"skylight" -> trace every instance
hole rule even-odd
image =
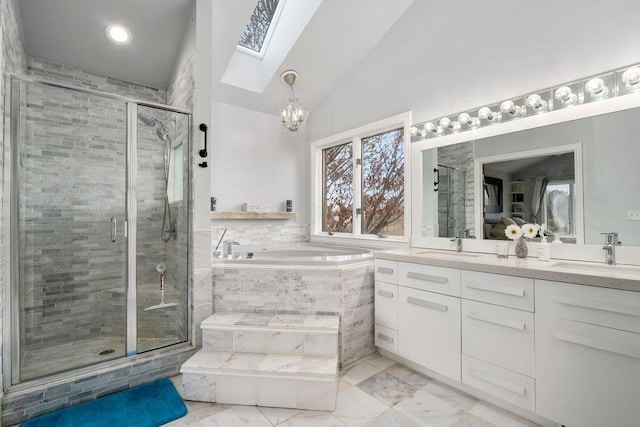
[[[245,48],[258,54],[263,55],[268,43],[269,38],[273,31],[277,17],[280,11],[280,4],[284,3],[284,0],[259,0],[250,19],[238,43],[241,48]]]

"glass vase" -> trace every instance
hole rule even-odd
[[[524,237],[520,237],[517,241],[515,247],[515,253],[518,258],[526,258],[528,254],[528,250]]]

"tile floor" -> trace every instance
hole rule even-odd
[[[285,427],[366,426],[370,427],[413,426],[447,427],[531,427],[535,424],[450,388],[379,355],[373,355],[344,370],[341,374],[336,410],[331,413],[323,412],[195,402],[186,401],[189,413],[184,417],[166,425],[172,427],[194,426],[211,427],[233,427],[237,426],[268,427],[274,426]],[[177,389],[181,392],[181,375],[172,378]]]

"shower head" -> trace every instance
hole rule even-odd
[[[168,132],[162,123],[158,123],[156,130],[157,135],[161,141],[165,142],[169,140],[169,134]]]
[[[149,116],[146,115],[142,113],[138,113],[137,116],[140,121],[147,126],[153,127],[159,124],[158,120],[153,117]]]
[[[164,273],[167,269],[166,264],[162,263],[158,263],[156,267],[156,271],[160,273]]]

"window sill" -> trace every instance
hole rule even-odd
[[[331,244],[362,247],[374,249],[379,249],[383,250],[388,249],[394,249],[409,247],[409,241],[402,237],[390,237],[386,238],[368,237],[355,237],[348,235],[338,235],[316,234],[310,236],[310,241],[316,243]]]
[[[296,212],[261,212],[239,211],[214,211],[210,213],[212,219],[284,219],[296,219]]]

